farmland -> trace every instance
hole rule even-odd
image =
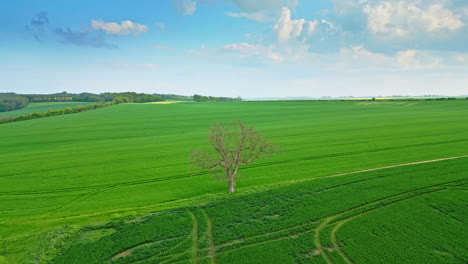
[[[37,111],[41,113],[47,112],[49,109],[54,110],[61,109],[65,107],[69,107],[82,106],[90,104],[92,104],[95,102],[48,102],[44,103],[30,103],[25,107],[22,109],[17,110],[13,111],[4,112],[0,112],[0,117],[5,116],[12,117],[16,117],[20,115],[24,115],[33,113],[33,112]]]
[[[466,221],[462,216],[467,214],[466,203],[466,188],[468,183],[467,158],[462,159],[415,165],[330,178],[319,178],[249,195],[240,196],[199,206],[182,208],[136,218],[128,218],[98,226],[88,226],[75,237],[73,246],[62,255],[55,259],[55,263],[165,263],[173,262],[190,263],[290,263],[314,261],[320,263],[346,263],[347,254],[357,263],[367,262],[372,263],[382,258],[382,250],[388,249],[383,259],[387,258],[388,263],[400,263],[408,259],[413,263],[462,263],[468,252],[463,246],[463,234],[467,233]],[[385,210],[391,211],[396,223],[387,223]],[[413,213],[415,209],[419,212],[423,212],[426,222],[420,223],[421,215]],[[415,247],[427,240],[433,243],[419,249]],[[88,238],[96,234],[105,234],[98,240]],[[403,238],[402,244],[391,242]],[[372,221],[363,226],[362,221]],[[337,228],[343,226],[343,234]],[[451,199],[458,202],[450,205]]]
[[[390,242],[402,239],[401,243],[393,243],[385,261],[412,259],[411,263],[458,263],[463,263],[468,258],[463,239],[466,235],[466,186],[468,157],[385,169],[327,178],[323,176],[413,162],[468,155],[468,101],[402,102],[377,102],[301,101],[295,102],[254,102],[155,104],[124,104],[77,114],[38,119],[0,125],[0,261],[15,263],[42,259],[62,263],[86,263],[111,261],[116,263],[174,261],[198,263],[252,263],[254,259],[270,262],[346,262],[346,257],[357,263],[374,261]],[[209,125],[218,121],[231,122],[239,118],[253,126],[281,147],[281,152],[271,159],[258,162],[241,169],[237,185],[238,193],[232,196],[225,194],[228,185],[205,174],[196,174],[187,162],[189,151],[207,147],[206,138]],[[439,234],[450,234],[450,241]],[[433,221],[423,223],[420,216]],[[389,224],[387,216],[396,220]],[[63,241],[55,245],[50,241]]]

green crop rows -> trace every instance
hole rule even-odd
[[[346,261],[343,255],[355,262],[375,262],[386,243],[418,229],[403,225],[419,220],[396,220],[392,225],[386,224],[385,216],[410,217],[414,208],[427,208],[428,214],[444,212],[446,217],[464,220],[467,216],[464,182],[452,187],[451,181],[466,179],[466,158],[399,167],[303,182],[323,176],[414,162],[468,155],[468,101],[455,101],[368,102],[297,101],[293,102],[253,102],[158,104],[124,104],[82,113],[10,123],[0,125],[0,262],[11,263],[50,261],[66,262],[78,255],[84,258],[96,255],[96,260],[118,262],[179,262],[219,263],[259,261],[272,262]],[[207,128],[216,121],[232,122],[239,118],[253,126],[282,149],[274,158],[260,161],[241,169],[235,196],[227,196],[227,182],[214,180],[211,175],[196,174],[187,162],[190,151],[207,147]],[[467,259],[464,240],[458,239],[455,246],[429,232],[431,239],[446,246],[434,249],[420,244],[426,262],[434,253],[434,259],[449,263]],[[414,241],[405,240],[406,249],[390,248],[386,264],[401,253],[406,256],[423,237],[415,234]],[[453,220],[453,233],[466,236],[466,230]],[[443,219],[433,217],[435,226],[446,225]],[[358,231],[354,226],[368,225],[370,230]],[[162,224],[171,219],[177,219],[172,227]],[[144,220],[125,223],[141,215]],[[114,241],[115,247],[106,244],[107,239]],[[373,252],[371,256],[364,256],[364,252]],[[146,231],[159,229],[158,233]]]
[[[176,209],[136,218],[126,218],[99,226],[87,226],[71,239],[63,254],[54,259],[54,263],[170,263],[174,262],[201,263],[361,263],[365,262],[404,263],[408,259],[412,263],[464,263],[468,252],[463,244],[467,230],[466,188],[468,184],[468,158],[407,166],[332,178],[323,178],[297,183],[263,192],[230,198],[200,206]],[[94,241],[81,240],[84,233],[110,229],[114,231]]]

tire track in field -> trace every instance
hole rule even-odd
[[[324,217],[307,223],[294,226],[272,232],[254,236],[248,237],[240,240],[236,240],[219,245],[214,249],[218,250],[233,245],[240,243],[243,243],[243,241],[256,238],[278,233],[303,227],[312,226],[325,219],[326,220],[331,217]],[[225,254],[245,248],[276,241],[287,239],[296,236],[308,233],[314,231],[314,229],[310,230],[289,233],[275,237],[271,239],[261,240],[253,242],[255,243],[248,242],[245,244],[232,249],[229,249],[221,252],[220,254]],[[429,188],[434,188],[438,186],[453,183],[457,183],[465,180],[459,180],[451,182],[444,183],[432,186],[416,189],[393,195],[382,198],[364,205],[353,208],[347,210],[334,215],[333,217],[337,217],[356,210],[361,209],[364,207],[382,202],[405,194],[409,194]],[[334,219],[329,219],[331,220],[325,223],[323,222],[318,228],[324,229],[323,228],[334,224],[328,224]],[[381,207],[369,209],[372,210],[377,210]],[[328,255],[323,255],[327,258],[331,261],[328,257]],[[388,204],[384,206],[391,205]],[[443,188],[439,189],[442,190]]]
[[[214,244],[213,240],[212,221],[208,214],[207,213],[204,209],[200,209],[206,219],[207,223],[206,238],[207,236],[208,242],[208,256],[211,260],[209,261],[213,264],[215,264],[215,260],[216,258]]]
[[[169,238],[151,242],[140,243],[135,245],[120,252],[111,257],[108,261],[116,260],[117,259],[124,258],[124,257],[118,255],[121,255],[126,252],[129,252],[130,255],[132,251],[138,248],[143,247],[154,244],[162,243],[162,242],[174,240],[184,237],[185,236],[179,236],[177,237]],[[146,259],[141,259],[132,263],[137,263],[140,261],[144,260]]]
[[[221,244],[222,245],[215,246],[215,250],[219,250],[236,244],[243,243],[247,240],[254,240],[263,237],[273,235],[292,230],[300,228],[306,228],[313,225],[317,223],[320,219],[316,220],[307,222],[306,223],[288,227],[288,228],[281,229],[271,232],[263,233],[259,235],[250,236],[242,239],[235,240]],[[299,234],[310,232],[310,229],[305,231],[288,233],[284,235],[280,235],[272,239],[261,240],[251,243],[247,242],[247,244],[240,246],[239,249],[241,248],[263,243],[271,241],[284,239],[296,235],[301,235]],[[227,250],[220,252],[223,254],[237,249],[236,247],[235,249]]]
[[[365,172],[373,171],[391,168],[406,166],[413,165],[442,161],[455,159],[464,158],[468,157],[468,155],[463,155],[465,156],[460,156],[445,158],[429,160],[416,162],[407,163],[394,165],[387,166],[362,170],[344,173],[337,174],[325,176],[322,176],[326,178],[329,177],[335,177]]]
[[[433,192],[444,190],[448,188],[452,184],[457,184],[468,181],[467,179],[462,179],[434,185],[416,189],[385,197],[369,203],[353,208],[347,210],[331,216],[325,218],[323,222],[315,229],[315,233],[314,238],[315,244],[321,255],[327,263],[332,264],[334,263],[329,257],[324,249],[320,239],[320,232],[326,227],[332,225],[339,225],[340,223],[344,224],[348,218],[350,220],[361,215],[384,208],[390,205],[413,198]],[[352,215],[349,217],[334,223],[333,222],[335,219],[348,213],[352,213],[359,210],[370,206],[376,206],[358,213],[357,215]],[[332,238],[332,242],[335,247],[347,263],[353,263],[344,253],[339,247],[335,236],[335,241],[333,241],[333,234],[331,234]]]
[[[71,200],[71,201],[60,207],[51,211],[47,212],[46,215],[48,215],[52,213],[56,213],[56,212],[68,210],[76,206],[82,202],[92,197],[108,190],[112,189],[113,187],[109,188],[107,188],[94,190],[80,196],[76,198]]]
[[[314,156],[298,158],[283,161],[265,162],[261,164],[257,164],[249,165],[246,169],[282,164],[292,163],[313,160],[325,158],[330,158],[348,156],[361,154],[368,153],[373,153],[393,150],[397,150],[411,148],[415,147],[432,146],[454,143],[464,142],[468,141],[468,139],[459,139],[455,140],[452,140],[433,142],[404,145],[389,147],[377,148],[373,149],[369,149],[362,151],[354,151],[338,153],[329,154]]]
[[[189,212],[193,222],[192,233],[192,256],[191,260],[193,264],[197,264],[198,262],[198,221],[195,215],[191,212]]]
[[[132,262],[133,263],[139,263],[143,262],[150,261],[155,258],[157,259],[158,257],[162,259],[166,259],[159,262],[160,263],[166,263],[175,257],[185,254],[188,252],[187,250],[173,254],[168,254],[165,256],[160,257],[160,256],[173,250],[177,249],[181,246],[187,241],[192,238],[192,233],[189,234],[185,236],[181,236],[150,242],[141,244],[133,245],[132,247],[125,250],[117,254],[111,258],[110,257],[109,261],[114,259],[114,258],[120,254],[121,254],[126,251],[131,251],[139,247],[154,244],[161,243],[161,242],[174,240],[185,237],[184,238],[173,246],[167,249],[150,256],[146,257],[143,257]]]
[[[253,247],[259,245],[281,240],[288,239],[292,238],[293,236],[297,236],[309,233],[313,231],[314,230],[308,230],[296,233],[292,233],[273,238],[260,241],[257,241],[253,243],[248,243],[235,248],[230,249],[223,251],[218,254],[224,255],[232,252],[235,251],[250,247]],[[240,243],[242,242],[238,242],[236,243]],[[230,245],[225,245],[228,246]]]
[[[429,160],[410,163],[399,164],[390,166],[381,167],[365,170],[366,171],[371,171],[382,170],[390,167],[408,166],[416,164],[429,163],[441,161],[457,159],[464,158],[468,157],[468,155],[462,155],[464,156],[459,156]],[[97,216],[102,214],[111,213],[122,212],[130,210],[135,210],[141,207],[136,207],[132,208],[126,208],[118,210],[102,212],[82,215],[73,216],[56,218],[48,219],[48,221],[59,221],[67,219],[87,217],[93,216]],[[315,180],[322,178],[333,177],[344,176],[355,173],[362,172],[362,170],[358,171],[343,173],[330,175],[313,178],[291,181],[288,183],[294,184],[294,183],[310,181]],[[34,222],[37,220],[22,220],[24,221],[17,220],[17,222]],[[116,184],[112,187],[122,187],[118,184]],[[80,190],[84,188],[89,189],[89,187],[81,187]],[[27,195],[25,194],[17,194],[20,195]],[[6,221],[0,221],[1,223]],[[52,192],[53,193],[56,191]]]
[[[160,262],[161,264],[166,263],[172,263],[181,262],[179,261],[173,262],[172,260],[176,257],[178,257],[187,253],[191,253],[192,254],[192,258],[191,259],[192,263],[196,263],[198,262],[198,221],[194,213],[190,211],[188,211],[193,223],[192,230],[192,231],[187,238],[188,239],[192,238],[192,248],[188,250],[173,254],[170,254],[166,256],[167,259]],[[176,248],[182,245],[185,240],[180,242],[177,246],[171,249],[166,251],[167,252]],[[196,256],[196,258],[193,257]],[[195,262],[194,261],[195,258]]]
[[[180,253],[172,254],[166,256],[166,260],[160,262],[161,264],[166,263],[175,263],[180,262],[184,260],[174,262],[173,259],[182,255],[190,252],[192,256],[190,260],[191,262],[196,264],[201,259],[210,258],[210,262],[214,264],[215,262],[215,250],[213,242],[212,223],[211,219],[208,215],[204,209],[199,209],[204,216],[207,222],[207,227],[202,237],[205,237],[200,239],[199,232],[199,227],[198,220],[194,213],[189,211],[190,217],[192,218],[193,224],[192,231],[189,237],[192,238],[192,247],[189,251],[185,251]],[[201,257],[199,254],[199,242],[205,238],[208,240],[208,255]]]
[[[164,256],[160,257],[165,253],[167,253],[178,248],[191,238],[191,234],[189,234],[189,235],[172,247],[166,250],[164,250],[153,255],[146,257],[144,257],[133,262],[134,264],[144,262],[151,261],[155,259],[161,258],[162,259],[166,258],[167,259],[160,262],[160,264],[165,263],[166,263],[175,257],[185,254],[188,252],[187,250],[180,252],[172,254],[168,254]],[[158,243],[162,241],[166,241],[171,239],[164,239],[166,240],[162,240],[148,243],[144,244],[154,244]],[[180,236],[181,237],[172,238],[171,241],[172,240],[183,237],[185,236]],[[137,245],[139,246],[135,246],[131,249],[133,249],[142,245]]]
[[[440,188],[435,191],[441,190],[446,188],[442,187],[438,187],[449,184],[458,183],[466,180],[455,180],[457,181],[448,182],[431,186],[416,189],[396,194],[379,199],[369,203],[340,212],[332,216],[321,218],[307,223],[294,226],[272,232],[268,233],[264,233],[260,235],[253,236],[242,239],[229,242],[220,245],[215,248],[217,250],[249,240],[274,234],[303,227],[312,226],[325,219],[316,229],[322,229],[328,226],[336,224],[336,223],[329,224],[330,222],[338,217],[346,214],[369,206],[376,205],[376,206],[383,202],[390,200],[393,198],[410,194],[416,193],[427,189]],[[247,244],[241,245],[235,248],[222,251],[220,254],[225,254],[248,247],[250,247],[271,242],[290,238],[294,236],[300,235],[314,231],[315,230],[307,230],[305,231],[295,232],[289,233],[275,237],[271,239],[262,240],[256,241],[253,243],[247,242]],[[364,211],[364,213],[380,209],[391,204],[407,199],[412,198],[411,196],[407,198],[398,200],[387,204],[381,207],[376,208],[372,208],[367,211]],[[324,258],[332,263],[331,259],[328,258],[328,255],[323,254]],[[320,241],[320,237],[316,237],[320,234],[315,234],[316,241]],[[418,195],[422,195],[426,193],[425,192]]]
[[[381,148],[362,151],[347,152],[314,156],[298,158],[294,159],[249,165],[249,166],[242,169],[244,170],[274,165],[286,164],[318,159],[340,157],[360,154],[402,149],[414,147],[438,145],[443,144],[463,142],[468,141],[468,139],[460,139],[456,140],[453,140],[423,143],[399,146]],[[17,192],[0,192],[0,195],[20,195],[43,194],[84,190],[92,188],[121,187],[165,181],[191,177],[207,175],[207,173],[201,173],[194,175],[187,173],[180,174],[166,177],[164,177],[142,180],[131,181],[115,184],[100,184],[88,186],[74,187],[64,188],[52,190],[48,189],[40,190]],[[18,174],[2,175],[0,178],[4,177],[20,175],[29,173],[22,173]],[[444,159],[450,159],[468,157],[468,155],[462,156],[447,158]],[[389,166],[376,168],[372,169],[374,170],[388,168]],[[42,170],[39,172],[45,172],[50,170]],[[439,159],[434,161],[445,160],[443,159]]]
[[[375,208],[376,209],[369,210],[358,214],[337,222],[331,233],[331,239],[334,246],[335,247],[346,262],[352,264],[353,262],[348,258],[344,252],[340,247],[336,236],[337,231],[345,224],[350,221],[361,216],[372,212],[382,208]],[[382,207],[383,208],[391,205],[398,202],[407,200],[428,194],[441,191],[445,191],[454,187],[449,185],[448,187],[437,189],[423,193],[422,194],[413,196],[406,199],[403,199],[393,202]]]

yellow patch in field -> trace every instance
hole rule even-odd
[[[418,104],[418,102],[410,101],[382,101],[378,102],[374,101],[368,101],[366,102],[359,102],[355,104],[358,105],[380,105],[380,106],[385,105],[389,105],[406,106],[411,106],[417,104]]]
[[[161,101],[159,102],[149,102],[144,104],[173,104],[187,102],[185,101]]]

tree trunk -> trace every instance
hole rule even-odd
[[[234,193],[235,191],[235,186],[234,179],[229,179],[229,193]]]

